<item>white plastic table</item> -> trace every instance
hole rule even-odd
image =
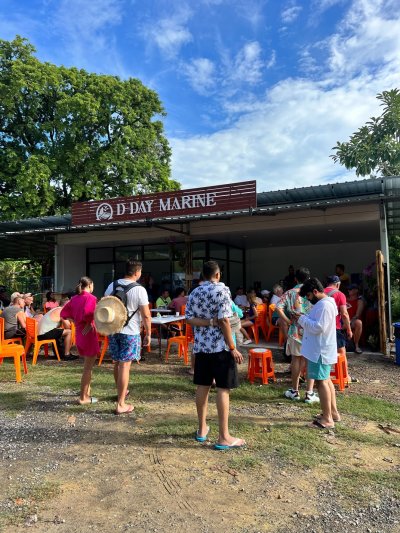
[[[158,325],[159,327],[159,354],[160,360],[162,356],[161,353],[161,331],[162,325],[167,325],[173,322],[186,320],[185,319],[185,315],[177,315],[179,316],[173,315],[175,316],[170,316],[152,317],[151,321],[153,326],[154,325]]]

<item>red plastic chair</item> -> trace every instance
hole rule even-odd
[[[336,364],[331,372],[330,377],[333,384],[338,386],[339,391],[344,391],[349,385],[349,378],[348,371],[347,358],[345,354],[338,354],[338,359]]]
[[[268,384],[268,379],[271,378],[276,383],[276,378],[274,370],[274,365],[271,350],[262,348],[255,348],[249,350],[248,369],[248,379],[252,385],[256,378],[260,378],[263,384]]]
[[[1,344],[5,345],[12,344],[18,344],[23,345],[22,338],[18,337],[16,337],[9,339],[5,339],[4,336],[4,332],[5,322],[4,318],[0,317],[0,340]]]

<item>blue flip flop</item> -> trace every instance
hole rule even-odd
[[[246,442],[244,440],[242,444],[238,444],[238,441],[239,443],[241,439],[236,439],[229,445],[215,444],[214,447],[215,450],[227,450],[235,448],[241,448],[245,446],[246,444]]]
[[[197,429],[195,435],[195,440],[198,442],[205,442],[207,439],[208,434],[210,429],[208,425],[207,428],[207,432],[205,436],[199,436],[198,431]]]

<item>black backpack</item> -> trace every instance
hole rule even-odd
[[[136,282],[133,282],[127,285],[122,285],[117,280],[113,282],[113,290],[110,295],[117,297],[124,305],[127,310],[127,294],[129,290],[137,286],[141,286],[142,285]],[[135,315],[139,308],[138,308],[129,315],[129,313],[126,321],[124,327],[128,324],[133,317]]]

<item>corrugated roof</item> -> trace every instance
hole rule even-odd
[[[400,176],[387,178],[367,179],[345,182],[257,193],[257,208],[252,212],[261,214],[266,211],[277,212],[285,210],[305,209],[320,206],[331,206],[381,200],[385,202],[387,207],[388,227],[389,233],[400,233]],[[0,258],[10,257],[42,257],[50,253],[54,245],[54,234],[72,231],[84,231],[101,230],[132,225],[136,225],[135,222],[120,223],[116,222],[84,226],[77,228],[71,227],[71,214],[65,215],[0,222]],[[203,218],[203,215],[191,217],[168,217],[163,223],[181,223],[188,221]],[[247,211],[241,212],[231,212],[214,216],[232,216],[247,215]],[[147,225],[153,221],[149,220],[138,225]]]

